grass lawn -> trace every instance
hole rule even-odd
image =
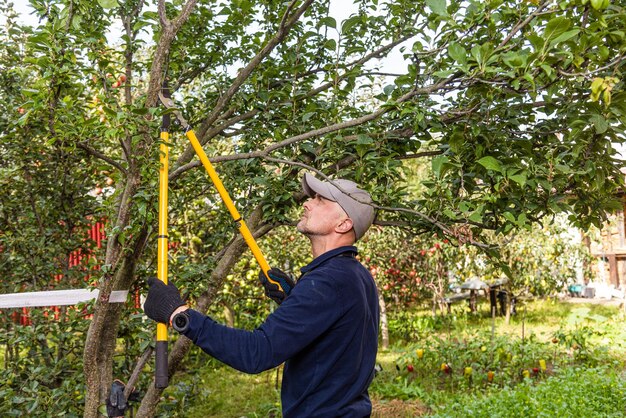
[[[575,410],[578,417],[626,416],[626,388],[624,370],[626,359],[626,332],[623,328],[623,313],[618,307],[592,304],[575,304],[545,300],[522,304],[508,325],[500,317],[494,321],[487,315],[488,305],[481,305],[478,315],[467,315],[459,305],[450,315],[433,320],[419,320],[430,316],[428,311],[412,312],[415,329],[404,328],[395,331],[393,345],[387,350],[379,350],[378,361],[382,367],[369,390],[374,406],[373,417],[462,416],[545,417],[565,415]],[[161,406],[159,416],[232,418],[247,417],[280,417],[280,373],[274,370],[251,376],[236,371],[210,358],[203,353],[198,352],[190,356],[185,371],[177,375],[171,387],[165,392],[166,400]],[[443,373],[440,365],[447,362],[453,366],[451,374]],[[547,365],[547,370],[533,371],[544,358]],[[488,371],[495,370],[496,377],[492,383],[487,380]],[[424,351],[423,357],[416,357],[418,351]],[[558,343],[550,342],[558,335]],[[410,362],[412,372],[406,371]],[[405,333],[409,338],[397,337]]]
[[[174,384],[165,393],[168,399],[164,404],[168,416],[191,418],[259,417],[280,417],[280,378],[282,370],[275,369],[255,375],[244,374],[224,365],[202,353],[198,353],[197,359],[203,359],[205,364],[195,364],[182,373],[177,374],[174,380]]]

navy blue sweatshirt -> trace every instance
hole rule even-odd
[[[284,418],[303,417],[367,417],[372,411],[367,389],[373,378],[378,338],[379,309],[376,286],[368,270],[355,259],[356,247],[346,246],[323,253],[302,269],[303,275],[285,301],[254,332],[229,328],[215,322],[209,317],[190,309],[190,326],[184,334],[208,354],[238,370],[248,373],[258,373],[275,367],[285,362],[281,395]]]

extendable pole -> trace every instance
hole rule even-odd
[[[158,279],[167,284],[168,282],[168,185],[169,163],[169,136],[170,114],[166,112],[162,118],[162,123],[160,137],[160,148],[159,192],[158,215],[159,220],[158,231],[158,256],[157,273]],[[158,322],[156,333],[155,364],[155,386],[158,388],[166,388],[168,384],[168,346],[167,325]],[[163,95],[169,98],[169,91],[164,81],[163,90]]]
[[[252,252],[260,267],[265,274],[271,269],[257,244],[252,234],[234,204],[214,168],[203,149],[196,136],[194,131],[190,128],[186,127],[186,135],[195,151],[210,177],[216,188],[220,196],[230,213],[234,221],[238,224],[239,230],[244,240]],[[270,281],[274,282],[271,278]]]

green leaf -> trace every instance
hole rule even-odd
[[[546,42],[548,42],[558,38],[558,37],[564,33],[571,27],[571,22],[569,18],[563,17],[556,17],[551,20],[547,23],[546,28],[544,34],[544,38]]]
[[[448,70],[437,71],[432,74],[436,76],[437,77],[442,78],[446,78],[452,74],[456,72],[455,71],[454,69],[450,69]]]
[[[602,90],[604,87],[604,78],[597,77],[595,78],[594,78],[591,84],[591,87],[592,95],[599,95]]]
[[[593,315],[589,315],[588,318],[595,321],[601,323],[601,322],[605,322],[609,319],[607,317],[602,315],[596,314],[591,314]]]
[[[540,66],[544,71],[549,78],[554,72],[553,68],[550,66],[545,64],[541,64]]]
[[[358,16],[353,16],[346,20],[342,23],[342,34],[345,34],[349,32],[352,27],[353,27],[361,21],[361,16],[356,15]]]
[[[483,157],[479,160],[477,162],[487,169],[495,171],[502,172],[502,168],[501,163],[495,158],[490,156],[486,156],[484,157]]]
[[[452,219],[456,219],[456,215],[453,210],[448,209],[444,209],[443,213],[449,218]]]
[[[98,0],[98,4],[104,9],[109,9],[114,8],[119,6],[118,1],[119,0]]]
[[[374,143],[374,140],[368,135],[363,134],[359,134],[358,136],[357,134],[357,144],[362,145],[368,145]]]
[[[580,31],[580,29],[573,29],[564,33],[563,33],[550,42],[550,46],[553,46],[566,41],[577,35]]]
[[[433,157],[432,164],[432,169],[435,175],[435,176],[440,177],[442,174],[442,169],[444,165],[445,164],[449,161],[447,156],[443,155],[441,155],[434,158]]]
[[[458,63],[462,65],[466,64],[467,60],[467,53],[465,49],[459,44],[453,41],[448,47],[448,55]]]
[[[426,4],[434,13],[439,15],[442,16],[448,16],[446,0],[426,0]]]
[[[609,3],[604,0],[591,0],[591,6],[596,10],[601,10],[605,8],[608,4]]]
[[[593,114],[590,118],[590,120],[593,124],[596,131],[599,134],[606,132],[609,126],[605,118],[602,116],[598,114]]]
[[[452,152],[457,153],[461,150],[465,139],[464,133],[462,129],[456,129],[451,135],[448,142],[450,148]]]
[[[477,63],[481,63],[483,58],[482,53],[481,47],[478,45],[474,45],[471,49],[471,54]]]
[[[475,211],[467,218],[471,221],[477,223],[482,223],[482,216],[479,211]]]
[[[562,173],[569,174],[573,172],[569,166],[562,164],[556,164],[555,167],[555,169]]]
[[[527,62],[528,55],[521,53],[512,51],[503,55],[502,58],[505,64],[512,68],[521,68],[526,66]]]
[[[509,176],[509,178],[518,184],[523,187],[525,184],[527,180],[526,175],[520,174],[517,174]]]
[[[328,16],[321,19],[320,20],[320,26],[327,26],[332,28],[336,28],[337,23],[335,18]]]
[[[503,217],[507,220],[512,223],[516,223],[516,221],[515,217],[512,213],[507,211],[503,213]]]

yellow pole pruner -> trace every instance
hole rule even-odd
[[[160,148],[159,192],[158,215],[158,250],[157,278],[166,284],[168,283],[168,185],[169,163],[169,136],[170,114],[166,111],[162,117],[162,123],[160,135]],[[157,323],[155,354],[155,386],[158,388],[166,388],[168,384],[168,343],[167,328],[166,324]],[[169,96],[169,90],[165,81],[161,94],[164,98]]]
[[[270,277],[269,273],[270,267],[263,255],[252,234],[234,204],[213,166],[203,149],[192,128],[177,109],[172,100],[164,94],[160,92],[159,97],[164,106],[172,111],[185,131],[185,133],[201,162],[209,175],[220,196],[230,213],[233,219],[237,224],[240,232],[244,240],[252,252],[255,258],[268,281],[277,286],[282,293],[283,289],[280,283]]]

